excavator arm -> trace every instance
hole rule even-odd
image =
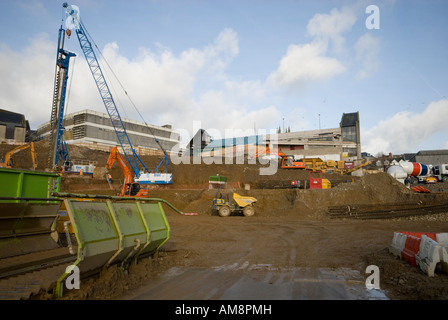
[[[10,168],[13,166],[11,157],[18,152],[27,148],[30,148],[31,155],[33,164],[33,168],[36,169],[37,167],[36,156],[34,146],[34,142],[31,142],[28,144],[21,145],[15,148],[8,152],[5,156],[4,162],[0,163],[0,167],[5,167]]]
[[[252,157],[255,159],[265,154],[270,155],[277,155],[279,157],[286,157],[286,155],[284,153],[280,152],[271,152],[269,148],[264,148],[260,150]]]
[[[125,184],[130,183],[132,183],[132,174],[126,163],[124,159],[118,152],[118,148],[114,147],[111,151],[107,162],[106,167],[109,171],[112,167],[116,160],[117,161],[121,168],[123,172],[124,176],[124,180]]]
[[[127,165],[124,159],[118,151],[118,147],[114,147],[111,151],[106,165],[106,170],[110,170],[115,162],[117,161],[121,168],[123,172],[124,176],[124,182],[123,187],[121,191],[120,196],[128,196],[147,197],[148,193],[147,189],[140,189],[140,184],[133,182],[133,176],[132,172]]]

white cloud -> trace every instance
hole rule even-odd
[[[331,10],[330,14],[316,14],[309,22],[307,26],[307,33],[316,39],[326,42],[330,41],[333,45],[336,52],[344,50],[345,40],[342,34],[350,30],[356,21],[357,20],[355,12],[352,7],[345,7],[340,10],[336,8]]]
[[[416,152],[424,142],[431,138],[434,134],[445,132],[448,134],[448,129],[446,125],[446,120],[448,116],[448,100],[444,99],[430,103],[422,113],[400,112],[389,118],[379,122],[379,124],[361,134],[363,150],[374,155],[381,152],[386,154],[390,152],[397,153]]]
[[[309,22],[307,26],[307,34],[312,37],[312,41],[305,44],[294,44],[289,46],[285,55],[281,60],[278,69],[271,74],[267,81],[273,85],[293,89],[303,87],[304,83],[311,81],[327,80],[342,73],[346,70],[346,66],[336,57],[328,56],[332,52],[338,55],[346,53],[345,39],[343,34],[351,29],[357,19],[353,8],[345,7],[340,10],[335,8],[328,14],[316,14]]]
[[[270,77],[274,84],[288,88],[295,87],[301,87],[305,82],[316,80],[323,80],[328,79],[343,72],[346,68],[337,59],[325,56],[327,46],[322,42],[314,42],[302,45],[293,45],[289,46],[286,54],[282,59],[278,68]]]
[[[274,127],[280,117],[280,111],[270,103],[265,102],[265,85],[260,81],[241,81],[233,79],[226,73],[226,69],[238,54],[239,50],[237,33],[230,29],[224,29],[211,44],[202,48],[189,48],[175,55],[169,48],[158,45],[155,51],[145,48],[141,48],[136,58],[130,59],[121,54],[118,43],[114,42],[106,45],[102,51],[103,55],[119,79],[119,84],[115,79],[105,63],[98,57],[121,116],[142,122],[142,120],[120,87],[121,83],[137,107],[147,123],[160,125],[171,124],[175,128],[191,130],[193,121],[201,120],[205,128],[216,128],[223,132],[227,128],[267,128]],[[49,40],[46,34],[34,38],[23,51],[13,51],[9,47],[0,44],[0,71],[2,75],[9,75],[0,77],[0,107],[25,114],[33,129],[50,120],[56,53],[56,43]],[[70,93],[66,110],[70,113],[85,109],[90,109],[105,113],[106,111],[82,52],[79,48],[76,59],[71,60],[70,73]],[[76,36],[70,40],[78,46]]]
[[[32,120],[34,124],[41,123],[50,119],[56,54],[56,46],[51,42],[46,34],[39,34],[31,39],[29,46],[20,51],[16,52],[12,50],[4,44],[0,44],[0,87],[0,108],[26,114],[26,118]]]
[[[360,80],[370,76],[376,71],[378,70],[380,64],[378,56],[380,49],[380,40],[368,33],[360,37],[355,45],[356,56],[356,60],[361,63],[362,69],[357,73],[356,78]]]

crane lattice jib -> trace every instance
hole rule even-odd
[[[80,23],[79,28],[76,29],[76,33],[81,47],[86,59],[100,94],[109,116],[116,134],[125,156],[134,172],[136,177],[140,177],[140,173],[138,163],[140,162],[147,171],[149,171],[136,153],[132,145],[112,96],[92,46],[91,42],[88,38],[81,23]]]

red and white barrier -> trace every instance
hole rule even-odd
[[[408,262],[413,266],[419,266],[421,270],[429,276],[433,277],[437,264],[441,264],[442,269],[448,273],[448,233],[435,233],[413,232],[394,232],[394,236],[389,251],[396,256]]]
[[[445,248],[436,241],[424,235],[422,235],[419,251],[416,256],[416,261],[422,271],[424,271],[428,276],[433,277],[437,264],[441,263],[443,270],[448,270],[448,255]]]
[[[389,252],[393,254],[395,256],[401,258],[401,253],[403,250],[404,249],[407,237],[407,235],[401,232],[394,232],[394,236],[392,241],[392,245],[389,248]]]

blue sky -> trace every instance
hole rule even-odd
[[[85,26],[147,123],[160,125],[171,124],[185,134],[192,134],[200,127],[224,138],[238,130],[269,130],[284,126],[296,131],[338,127],[343,113],[360,111],[362,150],[373,154],[413,152],[430,149],[448,149],[448,23],[448,2],[441,0],[418,1],[390,0],[376,1],[224,0],[169,0],[163,1],[81,0],[70,4],[78,6]],[[58,30],[65,16],[61,1],[39,0],[1,0],[0,5],[0,108],[23,113],[35,129],[50,118]],[[65,48],[78,54],[71,67],[70,90],[67,113],[88,109],[106,112],[99,96],[75,35],[65,42]],[[111,77],[110,82],[115,89],[113,93],[122,116],[138,121],[142,120],[124,95],[118,83]],[[365,24],[371,13],[365,13],[368,5],[376,5],[379,11],[379,29],[368,29]]]

